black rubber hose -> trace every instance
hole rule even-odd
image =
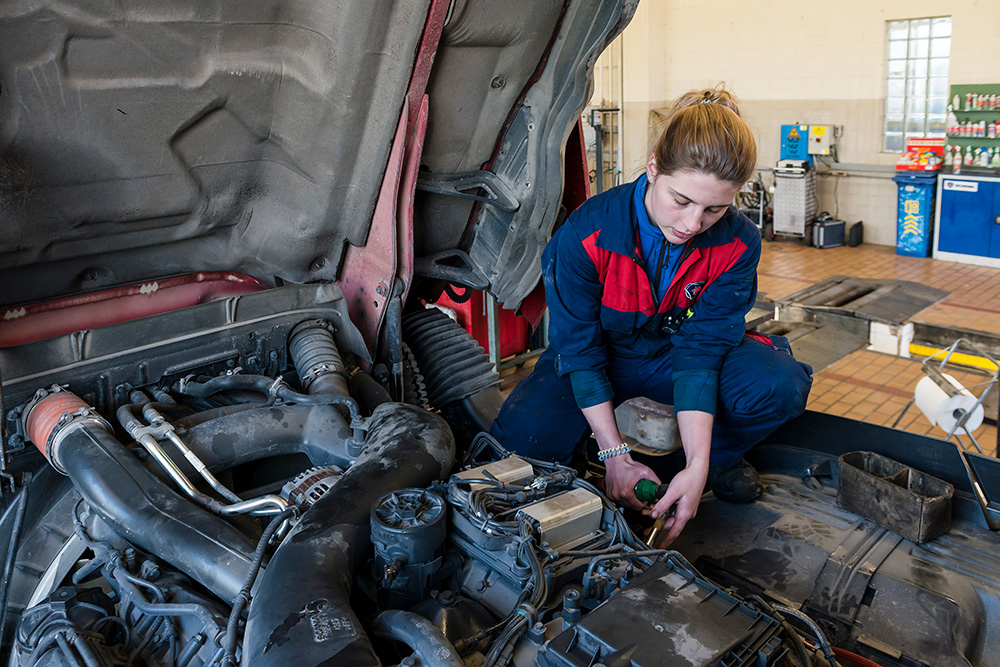
[[[443,667],[464,667],[465,663],[438,627],[425,618],[415,613],[401,610],[388,610],[376,617],[373,626],[376,636],[388,638],[405,643],[421,660],[421,664],[436,665]]]
[[[225,521],[196,506],[172,490],[143,465],[141,461],[110,433],[94,423],[84,423],[67,431],[59,448],[59,459],[74,485],[96,514],[127,540],[170,563],[228,602],[238,593],[252,559],[254,544],[249,538]]]
[[[348,394],[332,393],[318,393],[304,394],[295,391],[275,378],[261,375],[235,375],[231,376],[218,376],[204,382],[182,381],[177,384],[177,392],[200,398],[205,398],[223,391],[249,391],[280,399],[284,402],[303,405],[342,405],[348,408],[352,417],[356,416],[358,412],[356,402]]]
[[[244,642],[242,665],[258,667],[379,664],[371,645],[350,605],[350,591],[355,574],[371,555],[370,507],[380,496],[394,489],[425,486],[449,473],[454,460],[454,437],[441,416],[406,404],[389,403],[379,406],[370,418],[365,448],[352,467],[305,514],[275,552],[262,576],[250,607]]]
[[[335,393],[344,395],[348,394],[348,375],[337,346],[325,320],[316,319],[303,322],[296,326],[290,335],[289,344],[289,351],[299,375],[300,383],[305,390],[311,394]]]
[[[259,459],[300,452],[306,454],[313,466],[349,466],[357,454],[352,432],[343,416],[332,406],[277,405],[268,407],[257,407],[224,415],[189,427],[181,434],[188,447],[197,452],[204,463],[214,472]]]
[[[350,384],[351,392],[357,399],[363,413],[370,414],[377,406],[392,400],[387,390],[368,373],[360,370],[352,374]]]

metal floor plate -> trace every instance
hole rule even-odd
[[[814,373],[822,370],[844,357],[868,344],[868,335],[838,327],[834,324],[822,325],[798,322],[770,321],[759,327],[759,331],[768,334],[782,335],[788,338],[790,346],[796,359],[810,365]]]
[[[947,296],[949,292],[909,281],[864,279],[840,275],[835,276],[777,301],[780,309],[804,309],[815,312],[824,311],[892,324],[901,324],[907,322],[916,314]]]

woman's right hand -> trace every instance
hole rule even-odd
[[[606,460],[605,491],[610,498],[622,505],[637,510],[641,510],[646,506],[636,498],[634,492],[635,485],[642,479],[648,479],[660,485],[659,477],[648,467],[633,460],[629,454],[624,454]]]

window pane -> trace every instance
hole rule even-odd
[[[931,20],[931,33],[933,37],[942,37],[951,36],[951,17],[944,17],[942,18],[936,18]]]
[[[937,77],[929,80],[929,95],[934,96],[942,96],[947,97],[949,90],[948,83],[948,79],[944,77]]]
[[[907,61],[902,59],[898,60],[888,60],[887,76],[891,78],[896,77],[902,77],[906,75],[906,67]]]
[[[931,57],[948,57],[950,54],[950,46],[951,40],[949,36],[945,38],[939,38],[931,40],[931,44],[930,53]]]
[[[907,41],[890,41],[888,49],[888,59],[902,59],[906,58],[907,52]]]
[[[923,78],[911,78],[907,80],[907,97],[919,97],[924,98],[927,94],[927,80]]]
[[[911,40],[909,43],[909,58],[927,58],[929,49],[928,40]]]
[[[906,40],[908,37],[908,21],[894,21],[889,23],[889,40]]]
[[[930,60],[930,75],[933,77],[947,77],[949,74],[949,58],[938,58]]]
[[[947,128],[946,114],[949,93],[948,82],[952,28],[951,17],[938,17],[887,22],[886,96],[884,102],[885,114],[883,136],[883,151],[901,151],[907,137],[943,136]]]
[[[909,36],[911,40],[915,38],[921,39],[929,37],[930,33],[930,19],[911,20],[910,32]]]
[[[925,59],[920,59],[918,60],[909,60],[907,64],[907,76],[913,78],[926,78],[928,70],[928,61]]]

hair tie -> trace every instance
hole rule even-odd
[[[709,98],[705,98],[699,101],[700,104],[712,103],[716,103],[715,100]]]

